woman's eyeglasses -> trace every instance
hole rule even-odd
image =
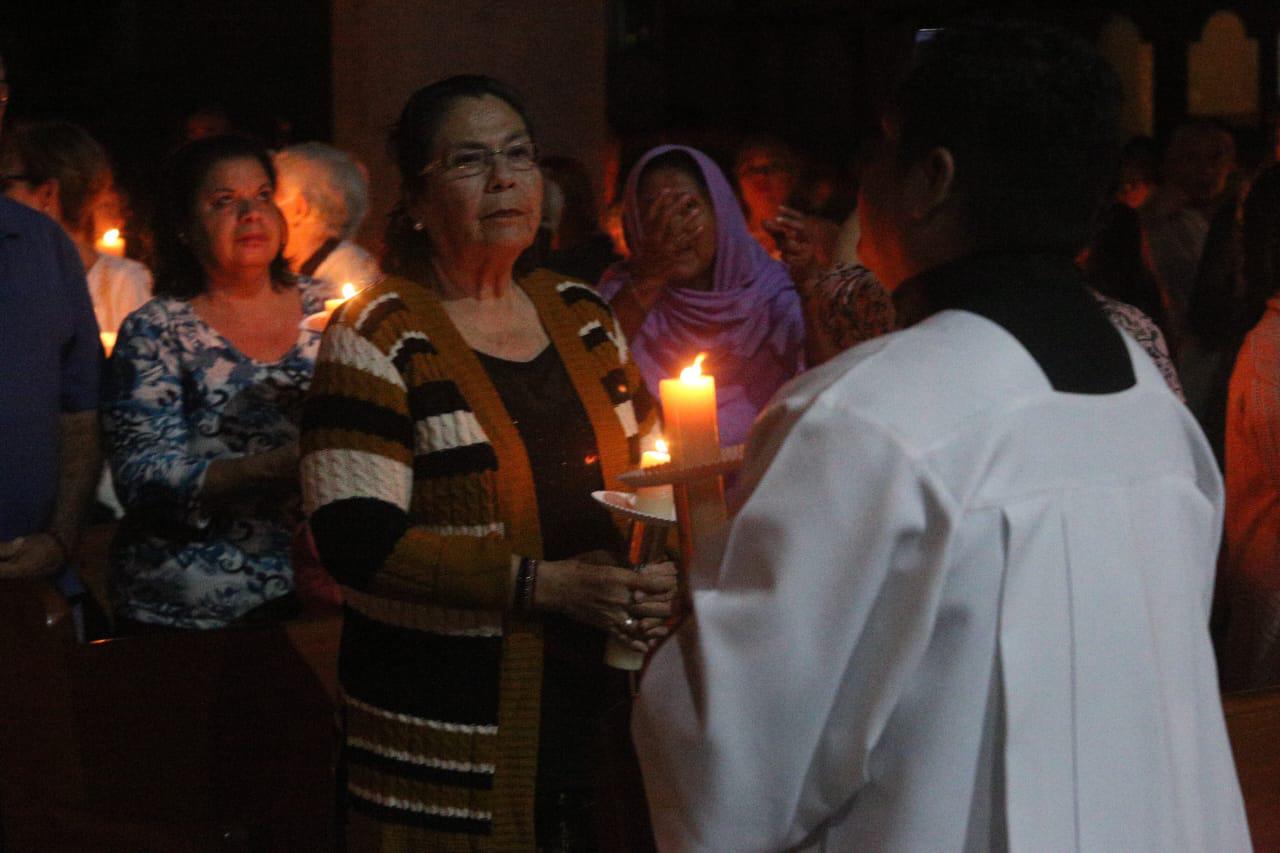
[[[532,170],[537,164],[537,148],[534,143],[527,141],[518,141],[499,148],[490,149],[478,147],[469,147],[456,149],[443,157],[426,165],[419,173],[422,177],[435,172],[440,172],[450,179],[458,179],[475,176],[488,172],[492,168],[497,157],[502,156],[510,169],[518,171]]]

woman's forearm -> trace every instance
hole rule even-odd
[[[610,304],[623,335],[629,339],[635,337],[649,312],[654,307],[665,283],[661,279],[645,278],[634,278],[621,288]]]
[[[206,506],[216,506],[238,498],[249,492],[297,481],[299,456],[298,444],[292,443],[278,449],[242,457],[214,460],[208,466],[199,495],[200,501]]]

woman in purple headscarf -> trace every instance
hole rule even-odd
[[[755,417],[781,385],[803,368],[804,325],[799,296],[784,266],[771,258],[748,231],[739,203],[721,170],[705,154],[684,146],[661,146],[648,151],[627,176],[622,223],[632,257],[606,271],[598,289],[611,302],[650,392],[657,397],[659,380],[675,376],[701,352],[708,353],[704,368],[716,378],[721,443],[726,446],[744,441]]]

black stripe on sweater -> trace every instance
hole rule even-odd
[[[587,333],[582,336],[582,340],[588,351],[593,350],[598,346],[611,341],[605,329],[601,326],[597,326]]]
[[[625,371],[621,368],[615,368],[601,378],[601,382],[610,400],[612,405],[616,406],[626,402],[630,399],[631,391]]]
[[[441,478],[489,471],[498,469],[498,459],[492,446],[487,441],[469,445],[437,451],[415,457],[413,467],[415,480]]]
[[[348,790],[349,802],[352,808],[369,816],[382,823],[410,826],[446,833],[455,833],[473,835],[492,835],[492,821],[458,817],[450,817],[421,813],[406,809],[384,806],[367,800]]]
[[[491,790],[493,783],[493,773],[489,772],[453,770],[429,766],[380,754],[348,744],[345,748],[347,761],[352,764],[367,767],[393,776],[430,783],[477,790]]]
[[[610,311],[608,305],[602,297],[587,285],[567,287],[559,291],[562,299],[567,306],[571,306],[581,301],[587,301],[597,305],[606,312]]]
[[[443,415],[458,411],[472,411],[457,385],[451,380],[435,380],[411,387],[408,391],[408,398],[410,410],[416,419]]]
[[[654,399],[650,393],[646,384],[641,380],[633,391],[632,398],[633,411],[637,424],[643,424],[654,408]]]
[[[362,497],[339,500],[319,508],[308,520],[321,562],[327,571],[342,583],[357,589],[365,589],[373,576],[383,565],[409,526],[408,516],[403,510],[391,503],[373,498]]]
[[[307,397],[303,410],[301,421],[301,432],[329,429],[355,430],[409,447],[413,447],[413,422],[405,415],[372,402],[339,395],[318,393]]]
[[[345,693],[360,701],[388,711],[443,722],[466,725],[496,726],[498,721],[500,671],[503,637],[448,636],[385,624],[346,607],[339,661],[339,677]]]
[[[400,344],[395,355],[392,359],[392,363],[399,372],[404,373],[410,361],[414,355],[423,355],[432,356],[438,353],[437,348],[428,340],[421,337],[414,336],[405,338]]]

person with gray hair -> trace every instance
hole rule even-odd
[[[291,269],[296,273],[323,281],[336,290],[347,282],[361,289],[381,277],[377,261],[352,239],[368,211],[368,181],[364,170],[349,154],[319,142],[308,142],[283,149],[273,156],[278,178],[275,201],[284,215],[288,228],[285,256]]]

